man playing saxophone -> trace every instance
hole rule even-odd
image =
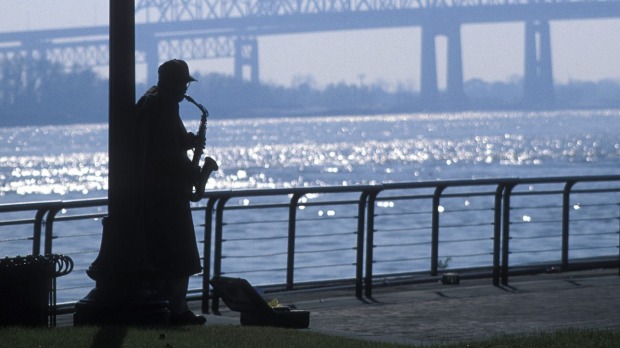
[[[186,155],[189,149],[202,151],[206,140],[187,131],[179,115],[179,103],[183,100],[190,83],[196,80],[190,75],[188,67],[184,61],[175,59],[163,63],[158,70],[158,85],[150,88],[137,102],[138,156],[138,182],[142,182],[140,202],[138,210],[145,227],[147,256],[154,272],[155,288],[170,302],[171,325],[202,325],[207,319],[190,311],[186,302],[187,289],[190,275],[201,272],[201,266],[190,207],[193,188],[197,183],[206,182],[210,173],[218,168],[216,162],[209,158],[202,169]]]

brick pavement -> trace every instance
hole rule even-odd
[[[350,294],[339,292],[306,292],[302,294],[276,294],[281,303],[294,304],[300,309],[311,310],[310,329],[322,333],[409,344],[425,344],[474,340],[502,334],[525,334],[569,328],[605,328],[620,329],[620,278],[617,270],[595,270],[591,271],[512,277],[508,287],[494,287],[489,279],[481,280],[462,280],[460,285],[431,284],[381,287],[374,290],[372,299],[358,300]],[[227,323],[238,324],[238,313],[223,311],[223,317],[217,318],[209,314],[209,324]]]

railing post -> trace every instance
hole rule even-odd
[[[213,271],[215,277],[221,275],[222,248],[223,236],[223,214],[224,208],[226,203],[230,197],[221,197],[217,204],[216,212],[215,229],[215,234],[214,257],[213,264],[214,262]],[[212,310],[214,314],[219,314],[219,295],[214,292],[212,300]]]
[[[363,280],[364,240],[365,213],[367,205],[367,200],[369,195],[369,191],[363,191],[360,196],[358,203],[357,230],[356,264],[356,270],[355,293],[357,298],[362,298],[363,294]]]
[[[54,219],[56,215],[60,210],[60,207],[52,207],[49,211],[46,218],[45,227],[45,238],[44,255],[48,255],[52,253],[53,226]]]
[[[502,224],[501,226],[502,208],[502,200],[504,188],[504,184],[498,184],[495,195],[494,212],[494,229],[493,252],[493,286],[499,286],[500,282],[500,263],[501,241],[501,232]]]
[[[373,255],[374,251],[374,210],[376,197],[379,192],[371,192],[368,197],[367,212],[367,224],[366,229],[367,233],[366,244],[366,265],[365,288],[365,296],[370,298],[372,295],[372,288],[373,266],[374,259]]]
[[[202,291],[202,302],[201,307],[203,313],[209,313],[209,299],[210,295],[209,290],[210,286],[209,284],[211,272],[211,251],[213,210],[214,206],[218,199],[216,198],[210,198],[207,203],[205,210],[204,242],[203,243],[203,268]]]
[[[501,283],[505,286],[508,285],[509,254],[510,224],[510,198],[512,190],[516,184],[512,183],[505,186],[504,194],[503,207],[502,216],[503,214],[502,227],[502,258],[501,271],[502,279]]]
[[[432,221],[431,262],[431,268],[430,272],[431,276],[436,276],[438,273],[438,265],[439,231],[439,211],[440,197],[442,193],[446,186],[437,186],[435,190],[433,195],[432,208]]]
[[[37,210],[35,217],[33,233],[33,249],[32,254],[36,256],[40,254],[41,241],[41,237],[43,221],[44,216],[48,212],[48,208],[41,208]]]
[[[286,290],[293,290],[294,280],[295,251],[296,227],[296,213],[298,206],[298,202],[302,194],[296,193],[292,195],[289,206],[288,233],[287,265],[286,282]]]
[[[572,188],[576,182],[574,181],[567,181],[564,188],[563,195],[562,218],[562,247],[561,256],[562,270],[568,270],[569,260],[569,236],[570,214],[570,194]]]

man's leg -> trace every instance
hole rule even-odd
[[[178,278],[173,278],[167,279],[165,287],[165,295],[168,299],[170,303],[169,306],[171,314],[171,323],[178,325],[201,325],[205,323],[207,319],[202,316],[198,316],[189,310],[186,299],[189,281],[189,277],[182,277]]]

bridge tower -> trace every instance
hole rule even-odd
[[[551,54],[550,35],[549,24],[547,20],[531,20],[526,22],[525,29],[525,51],[524,96],[524,106],[529,107],[541,107],[554,105],[555,97],[553,82]]]
[[[144,63],[146,63],[146,84],[147,88],[153,85],[156,85],[158,79],[157,70],[159,66],[159,41],[153,36],[155,35],[150,35],[148,39],[142,40],[136,42],[136,47],[143,55]]]
[[[425,109],[436,109],[441,108],[438,88],[437,77],[436,47],[435,42],[436,37],[442,35],[446,36],[448,43],[447,58],[447,62],[446,106],[451,109],[456,109],[465,105],[466,101],[463,86],[462,57],[460,26],[461,24],[457,21],[443,22],[432,20],[422,25],[422,50],[421,73],[421,101]]]
[[[235,41],[234,63],[235,67],[234,74],[237,79],[241,80],[248,79],[253,83],[259,83],[258,56],[258,42],[256,37],[252,37],[238,36]],[[244,76],[248,68],[249,70],[249,76]]]

